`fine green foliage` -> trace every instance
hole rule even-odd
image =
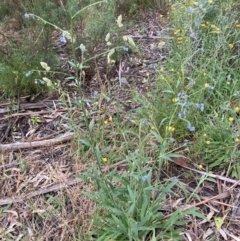
[[[238,12],[234,10],[239,6],[239,2],[233,2],[226,4],[216,1],[204,0],[197,2],[187,1],[177,1],[172,3],[170,18],[172,23],[172,40],[169,45],[170,51],[170,55],[165,65],[159,67],[159,76],[156,83],[157,87],[147,99],[148,107],[151,111],[143,111],[141,112],[148,120],[153,125],[158,129],[162,135],[168,131],[169,140],[174,147],[185,145],[188,152],[193,155],[195,160],[199,156],[199,162],[203,162],[208,163],[210,168],[216,167],[227,168],[229,176],[240,178],[238,157],[239,155],[239,117],[240,103],[239,92],[240,86],[238,70],[239,66],[239,45],[240,25],[238,22]],[[144,102],[144,98],[139,98],[140,101]],[[161,124],[164,120],[165,128]]]
[[[31,11],[45,17],[53,22],[59,22],[64,23],[65,19],[62,8],[57,7],[53,1],[46,2],[44,1],[37,1],[36,3],[31,1],[26,0],[24,1],[4,1],[1,3],[0,14],[1,17],[5,17],[5,21],[0,26],[4,36],[8,36],[10,32],[18,30],[11,38],[3,38],[4,42],[0,44],[1,57],[0,64],[0,88],[4,94],[4,97],[17,97],[36,94],[50,90],[41,77],[40,71],[41,69],[39,62],[43,61],[49,63],[54,69],[58,63],[57,55],[53,48],[52,40],[52,34],[53,28],[40,23],[33,18],[29,21],[26,13]],[[60,14],[62,21],[59,21]],[[31,70],[37,70],[34,72]]]
[[[38,68],[40,70],[39,60],[49,60],[52,65],[57,62],[54,55],[48,54],[47,57],[44,53],[34,54],[28,54],[22,50],[16,50],[7,58],[2,60],[0,64],[0,73],[1,77],[0,81],[0,85],[4,92],[5,97],[16,97],[29,95],[33,95],[47,90],[48,88],[42,79],[42,75],[37,71]],[[35,73],[34,71],[29,71],[35,69],[36,69]]]

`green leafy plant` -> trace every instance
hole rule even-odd
[[[164,215],[160,211],[166,200],[166,195],[173,194],[172,188],[178,183],[178,179],[170,179],[166,182],[153,184],[152,168],[142,168],[144,164],[148,164],[148,158],[142,156],[137,151],[129,154],[126,158],[129,169],[129,173],[124,173],[120,175],[115,171],[100,176],[96,168],[87,172],[84,177],[80,177],[87,181],[89,177],[95,184],[97,189],[92,193],[82,192],[97,204],[93,226],[92,235],[97,235],[99,241],[108,239],[123,240],[150,240],[154,233],[163,240],[173,239],[176,240],[183,240],[185,237],[178,235],[182,230],[176,227],[183,225],[187,222],[182,218],[189,213],[204,218],[196,210],[186,211],[177,210],[171,214],[171,218],[164,220]]]
[[[148,111],[144,113],[148,121],[156,126],[163,136],[164,131],[155,123],[159,123],[165,119],[171,119],[168,129],[171,133],[169,140],[173,146],[180,146],[185,144],[186,150],[192,152],[193,156],[199,155],[200,158],[208,163],[210,168],[227,168],[228,172],[231,176],[239,178],[239,163],[236,161],[239,156],[238,148],[239,132],[239,123],[238,119],[240,99],[237,97],[240,86],[238,80],[238,67],[239,61],[236,56],[239,50],[238,38],[239,34],[239,25],[237,23],[237,13],[233,11],[234,3],[227,5],[214,1],[203,1],[197,2],[185,1],[181,2],[177,1],[171,6],[172,32],[172,41],[169,46],[172,51],[164,67],[160,67],[158,71],[159,75],[154,93],[147,100],[150,107],[154,110],[150,116]],[[225,9],[232,9],[231,16],[226,13]],[[157,98],[157,93],[161,93],[161,98]]]
[[[38,124],[41,123],[41,119],[37,116],[32,116],[31,118],[31,122],[34,126],[34,124]]]

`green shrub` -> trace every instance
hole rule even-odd
[[[41,71],[42,69],[40,63],[41,61],[46,62],[53,66],[58,62],[55,55],[51,53],[47,54],[43,53],[45,52],[29,53],[29,50],[18,49],[13,50],[9,56],[4,58],[0,63],[0,76],[1,74],[0,83],[0,87],[3,91],[6,97],[17,97],[21,96],[32,95],[48,90],[46,83],[42,80],[42,76],[43,76],[40,72],[36,71],[32,72],[32,70],[37,70]]]

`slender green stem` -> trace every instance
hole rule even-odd
[[[100,4],[104,2],[106,2],[106,0],[101,0],[103,1],[99,1],[95,3],[89,5],[83,8],[76,13],[70,18],[73,19],[79,14],[85,10],[95,5]]]

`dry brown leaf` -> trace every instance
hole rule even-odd
[[[175,157],[173,158],[172,159],[174,163],[183,167],[191,168],[189,166],[183,157]]]
[[[6,210],[2,212],[10,214],[12,214],[11,217],[15,217],[18,218],[19,217],[17,212],[13,210]]]
[[[212,210],[211,210],[207,216],[207,218],[206,216],[207,220],[204,220],[199,223],[199,225],[203,224],[207,222],[211,222],[210,221],[212,218],[215,212]]]
[[[181,201],[185,199],[186,198],[180,198],[178,199],[172,203],[172,208],[176,208]]]
[[[228,240],[228,238],[226,233],[221,227],[218,231],[220,234],[224,239],[224,240]]]

